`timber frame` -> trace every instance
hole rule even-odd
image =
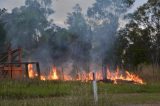
[[[12,49],[8,49],[8,51],[4,53],[1,53],[0,56],[0,79],[3,78],[8,78],[6,77],[13,79],[21,79],[25,76],[28,80],[29,76],[29,71],[28,66],[29,64],[36,65],[36,69],[38,74],[38,78],[40,78],[40,67],[38,62],[22,62],[22,49],[20,48],[13,50]],[[25,71],[24,75],[22,74],[23,72],[24,69]]]

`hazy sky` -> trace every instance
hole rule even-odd
[[[77,3],[79,3],[83,9],[84,14],[85,13],[88,7],[92,5],[95,1],[96,0],[52,0],[54,1],[53,5],[53,9],[56,11],[54,15],[52,16],[54,20],[55,23],[61,26],[65,25],[64,24],[64,22],[66,18],[67,13],[71,11],[72,11],[72,7]],[[13,9],[13,8],[18,7],[22,5],[24,5],[25,0],[0,0],[0,8],[7,8],[9,12],[10,11]],[[130,11],[132,12],[133,11],[139,6],[146,2],[148,0],[136,0],[136,2],[134,6]]]

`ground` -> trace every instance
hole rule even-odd
[[[11,106],[9,105],[16,106],[92,106],[96,105],[93,98],[92,87],[92,82],[85,83],[83,82],[73,82],[53,81],[49,81],[43,82],[45,81],[31,80],[18,81],[8,80],[1,80],[0,83],[0,106]],[[144,85],[124,84],[120,84],[116,85],[112,84],[99,82],[98,85],[98,96],[99,96],[97,105],[100,106],[159,106],[160,104],[160,83],[151,83]]]

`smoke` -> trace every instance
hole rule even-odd
[[[50,54],[50,49],[48,43],[49,35],[51,32],[47,32],[49,29],[53,27],[53,24],[51,27],[51,24],[52,22],[48,20],[48,17],[54,13],[50,6],[51,6],[51,0],[26,0],[25,5],[18,8],[14,8],[11,13],[6,13],[2,18],[2,19],[5,24],[5,29],[7,34],[6,41],[10,43],[9,45],[11,45],[12,49],[17,49],[15,48],[21,47],[23,50],[23,61],[35,61],[39,62],[42,70],[44,70],[48,67],[53,63],[53,61]],[[54,33],[54,29],[52,29],[52,33],[53,31]]]
[[[43,44],[40,46],[33,52],[32,53],[29,57],[30,57],[31,61],[35,61],[39,62],[41,71],[46,72],[44,71],[49,71],[49,68],[53,66],[53,62],[54,63],[50,53],[51,53],[50,50],[49,46],[47,45],[49,44]],[[27,57],[26,56],[26,61],[29,61],[27,59],[29,58]]]
[[[87,16],[89,17],[89,21],[92,28],[92,46],[91,55],[93,63],[100,64],[116,64],[116,59],[114,53],[115,53],[114,49],[117,32],[120,25],[119,21],[121,16],[127,11],[128,5],[123,2],[123,0],[115,0],[99,1],[97,0],[96,3],[92,4],[94,5],[88,9]]]
[[[78,4],[74,8],[74,12],[70,13],[68,16],[67,24],[69,25],[68,29],[56,28],[56,26],[50,26],[54,23],[48,21],[48,17],[55,12],[50,8],[51,0],[41,0],[42,4],[37,0],[26,0],[26,5],[19,8],[13,9],[11,13],[6,14],[3,19],[6,24],[5,28],[7,32],[7,39],[11,44],[13,48],[22,47],[24,55],[24,61],[36,61],[40,62],[41,69],[42,71],[46,70],[53,65],[62,66],[71,65],[74,67],[69,69],[74,71],[75,69],[88,71],[91,64],[114,64],[115,57],[114,56],[114,43],[119,26],[119,17],[125,13],[124,6],[123,8],[120,0],[113,0],[115,1],[110,0],[103,2],[103,0],[98,0],[94,3],[92,7],[89,8],[86,17],[82,12],[81,8]],[[93,65],[95,67],[97,66]]]

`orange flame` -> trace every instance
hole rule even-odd
[[[119,70],[119,68],[117,68],[116,72],[110,72],[107,68],[107,79],[109,79],[115,82],[113,83],[116,84],[117,84],[117,80],[131,81],[135,83],[136,84],[145,84],[143,80],[138,76],[134,74],[127,71],[126,70],[125,75],[121,74]]]
[[[28,65],[28,70],[29,78],[33,79],[36,75],[34,70],[33,69],[33,65],[31,64]]]
[[[69,81],[73,80],[71,76],[68,75],[64,75],[63,81],[64,80],[65,81]]]
[[[40,80],[45,81],[46,81],[46,77],[42,75],[40,76]]]
[[[114,82],[114,84],[115,84],[119,83],[116,81],[120,80],[125,81],[130,81],[136,84],[145,84],[143,80],[137,75],[129,72],[127,71],[124,72],[126,73],[121,73],[118,67],[117,66],[117,70],[115,72],[111,72],[108,67],[106,71],[107,75],[108,76],[106,76],[108,80],[110,80]],[[60,80],[62,80],[67,81],[71,81],[75,80],[87,82],[88,81],[93,80],[93,72],[90,72],[88,73],[84,71],[77,73],[76,79],[73,79],[70,75],[66,74],[63,73],[63,79]],[[59,80],[61,79],[60,78],[57,73],[57,68],[54,66],[50,72],[48,76],[41,75],[40,78],[40,79],[44,81],[47,80]],[[32,64],[30,64],[28,65],[29,73],[29,78],[33,79],[34,78],[38,76],[36,72],[36,71],[33,70],[33,68]],[[102,71],[97,71],[96,74],[96,80],[103,80],[103,75]]]
[[[127,71],[126,72],[127,75],[126,80],[134,81],[135,83],[144,84],[145,84],[143,80],[138,76],[134,74],[132,74]]]
[[[57,68],[54,66],[52,70],[49,75],[48,80],[58,80],[59,79],[57,73]]]

